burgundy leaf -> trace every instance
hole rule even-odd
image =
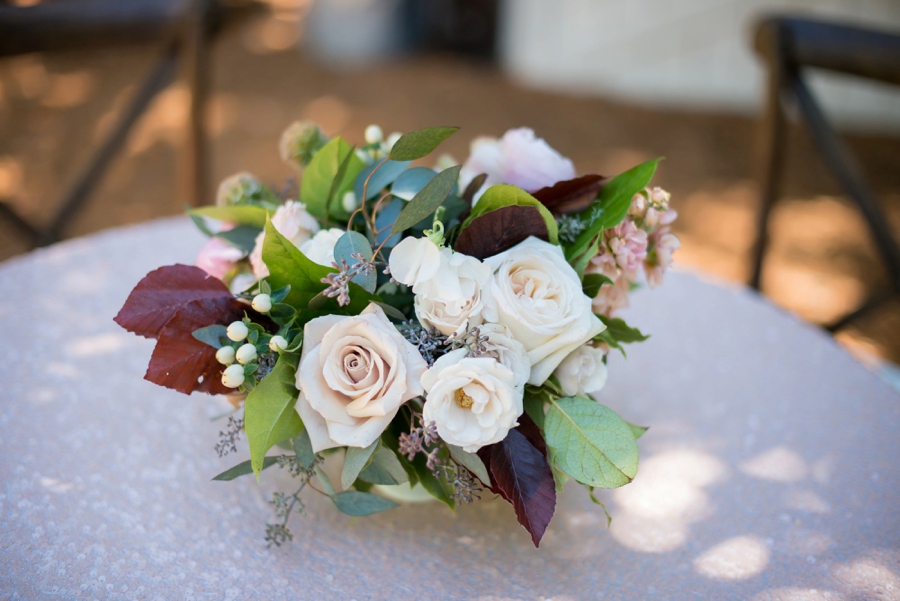
[[[195,391],[217,394],[234,392],[221,384],[221,374],[223,367],[215,358],[216,349],[194,338],[192,334],[197,329],[212,325],[227,325],[243,317],[246,310],[249,315],[250,307],[234,298],[208,298],[189,302],[177,311],[161,330],[146,373],[144,378],[150,382],[188,394]]]
[[[583,211],[595,200],[599,191],[608,179],[602,176],[594,174],[589,174],[570,180],[566,180],[558,182],[552,186],[542,188],[531,195],[543,204],[552,212],[556,214],[565,214]]]
[[[478,454],[489,470],[492,483],[491,490],[512,504],[519,522],[531,535],[533,542],[537,548],[555,511],[556,495],[552,472],[545,455],[545,445],[537,427],[524,414],[519,420],[523,422],[520,427],[513,429],[503,441],[478,450]]]
[[[459,233],[455,246],[456,251],[481,259],[495,255],[512,247],[530,236],[534,236],[545,240],[549,239],[547,226],[538,209],[533,206],[510,205],[489,212],[475,219]]]
[[[463,193],[462,197],[470,206],[475,194],[484,184],[488,176],[486,173],[482,173],[473,178],[469,183]]]
[[[224,283],[197,267],[177,264],[158,268],[142,279],[132,291],[114,321],[126,330],[148,338],[157,338],[167,323],[179,309],[191,302],[203,299],[231,299],[233,295]]]

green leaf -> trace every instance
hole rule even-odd
[[[271,373],[252,390],[245,401],[245,430],[249,444],[253,470],[258,479],[266,452],[274,445],[294,437],[303,429],[303,425],[294,407],[297,398],[288,393],[284,385],[294,383],[295,375],[295,368],[285,355],[281,355]]]
[[[385,485],[395,485],[410,481],[408,475],[394,452],[384,446],[380,446],[372,457],[370,463],[359,475],[359,479],[367,483]]]
[[[381,307],[387,317],[400,321],[406,320],[406,316],[396,308],[384,302],[380,302],[374,301],[380,307]]]
[[[589,242],[587,249],[581,254],[576,257],[570,258],[569,261],[573,268],[580,277],[583,277],[584,271],[592,258],[594,258],[597,254],[602,237],[602,234],[598,234]]]
[[[609,277],[599,274],[593,273],[595,274],[588,274],[584,276],[582,282],[584,294],[591,298],[596,297],[601,287],[605,284],[613,284],[613,281]]]
[[[607,527],[609,527],[612,521],[612,518],[607,509],[605,504],[597,499],[594,493],[594,488],[586,485],[589,492],[589,497],[592,502],[597,505],[601,507],[607,519]]]
[[[303,430],[292,439],[292,445],[298,459],[303,467],[309,469],[315,462],[316,456],[312,448],[308,431],[304,426]]]
[[[339,511],[348,515],[355,516],[365,516],[395,508],[399,505],[390,500],[371,493],[356,491],[345,491],[332,496],[332,500]]]
[[[429,154],[434,150],[446,139],[458,131],[459,127],[432,127],[405,133],[391,148],[389,158],[396,161],[409,161],[421,158]]]
[[[538,209],[547,226],[549,242],[553,244],[558,244],[558,224],[550,211],[540,202],[522,189],[512,185],[501,184],[489,187],[476,204],[468,218],[463,223],[462,228],[464,228],[476,218],[494,210],[510,205],[527,206],[533,206]]]
[[[366,466],[379,444],[377,440],[366,448],[352,447],[347,447],[341,476],[341,487],[348,490],[360,473]]]
[[[415,469],[416,477],[425,490],[435,498],[448,506],[451,510],[455,510],[455,501],[452,496],[453,490],[443,479],[436,477],[426,464],[427,460],[424,453],[419,453],[412,462]],[[438,456],[444,458],[449,454],[447,450],[442,448]]]
[[[252,205],[238,205],[236,206],[211,206],[195,208],[190,210],[188,214],[206,217],[217,220],[236,224],[249,226],[260,229],[265,227],[267,216],[275,212],[258,206]]]
[[[607,327],[606,332],[619,343],[627,343],[642,342],[648,339],[650,335],[646,335],[636,328],[630,328],[622,318],[612,318],[601,315],[597,315],[600,319]]]
[[[543,429],[545,420],[545,407],[548,402],[558,397],[549,390],[545,382],[545,385],[538,387],[531,385],[526,385],[523,401],[525,411],[531,418],[539,428]]]
[[[225,241],[231,245],[245,253],[249,254],[253,249],[255,245],[255,241],[262,229],[260,228],[247,225],[240,225],[232,229],[216,233],[215,236]]]
[[[491,484],[487,469],[480,457],[476,454],[468,452],[457,446],[447,444],[451,457],[458,463],[467,469],[479,479],[484,484],[489,487]]]
[[[650,427],[645,427],[636,425],[626,421],[626,425],[627,424],[631,430],[636,440],[640,438]]]
[[[459,177],[461,166],[455,166],[441,172],[430,181],[403,209],[394,224],[392,231],[394,235],[412,227],[431,214],[444,202],[454,188]]]
[[[304,172],[301,183],[300,196],[309,213],[320,219],[325,220],[329,214],[338,215],[346,215],[342,205],[343,195],[353,187],[353,182],[365,165],[355,154],[351,146],[340,137],[336,137],[317,152]],[[336,186],[332,186],[339,175],[341,175]]]
[[[238,477],[252,473],[251,461],[247,460],[215,476],[212,480],[217,481],[230,481]],[[264,470],[272,465],[276,463],[276,457],[265,457],[261,470]]]
[[[595,202],[578,216],[587,226],[566,251],[566,256],[569,261],[583,254],[597,235],[603,231],[619,224],[626,216],[634,195],[644,189],[650,182],[661,159],[657,158],[637,166],[617,176],[605,184]]]
[[[333,497],[335,494],[335,490],[328,476],[321,467],[320,465],[316,465],[314,469],[316,475],[323,488],[323,492],[329,496]]]
[[[391,187],[391,193],[395,196],[404,200],[409,201],[425,187],[437,174],[434,170],[427,167],[412,167],[401,173],[393,183]]]
[[[638,448],[633,434],[627,423],[612,410],[592,400],[580,397],[568,397],[551,402],[545,421],[545,434],[547,445],[555,450],[554,462],[561,470],[581,483],[596,487],[613,488],[625,485],[633,480],[638,468]]]
[[[380,300],[351,281],[350,288],[351,303],[344,307],[339,307],[333,299],[324,299],[323,303],[314,310],[309,310],[310,302],[327,287],[320,281],[335,270],[312,262],[268,222],[266,226],[266,234],[263,247],[263,259],[270,271],[268,280],[274,289],[290,285],[290,291],[285,298],[285,302],[295,308],[303,317],[297,324],[301,325],[313,317],[326,314],[356,315],[366,308],[371,300]]]
[[[223,346],[222,338],[224,338],[227,344],[227,330],[226,326],[220,325],[211,325],[196,330],[192,332],[192,336],[196,339],[217,349]]]
[[[548,460],[554,480],[556,493],[560,493],[563,492],[565,483],[566,483],[570,477],[557,466],[556,461],[557,451],[552,447],[547,446]]]
[[[398,162],[389,160],[381,163],[375,163],[364,168],[357,176],[354,186],[354,191],[357,199],[361,202],[363,195],[363,191],[365,187],[366,196],[365,200],[369,200],[378,196],[383,189],[394,182],[402,173],[404,173],[409,165],[409,161]],[[365,184],[368,179],[368,185]]]
[[[342,258],[348,265],[352,265],[359,262],[350,255],[359,253],[367,260],[372,260],[373,252],[368,240],[363,234],[355,231],[348,231],[340,237],[335,245],[333,253],[334,259],[337,264],[341,264]],[[360,273],[353,277],[351,281],[359,285],[369,293],[375,293],[377,274],[373,269],[366,274]]]

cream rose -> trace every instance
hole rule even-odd
[[[313,237],[302,244],[299,249],[307,258],[316,263],[330,268],[335,261],[334,256],[334,248],[337,242],[347,231],[340,228],[331,228],[326,230],[322,230],[315,234]]]
[[[466,349],[458,349],[440,357],[422,377],[422,383],[427,392],[426,401],[423,408],[423,419],[425,423],[434,422],[441,438],[447,443],[462,447],[466,452],[475,452],[480,448],[503,440],[511,428],[518,426],[517,419],[523,412],[522,392],[515,387],[515,376],[512,371],[492,357],[467,357]]]
[[[414,288],[433,277],[439,269],[441,264],[441,252],[436,244],[426,237],[419,238],[407,237],[397,244],[391,252],[389,259],[390,272],[393,279],[401,283]]]
[[[560,248],[532,236],[512,248],[485,260],[493,269],[493,276],[487,288],[484,316],[485,322],[503,324],[526,349],[531,365],[529,384],[541,385],[567,355],[606,328],[591,309],[591,299],[584,294],[578,275],[566,261]]]
[[[512,371],[515,377],[516,387],[524,391],[524,387],[530,376],[531,365],[526,351],[523,345],[514,338],[507,327],[499,324],[485,324],[480,327],[480,335],[487,338],[485,344],[486,352],[484,356],[492,357]]]
[[[304,328],[304,344],[296,379],[300,395],[295,406],[308,431],[314,452],[339,446],[368,447],[381,435],[404,402],[425,393],[420,380],[428,366],[417,350],[401,336],[379,306],[372,304],[358,316],[327,315],[310,320]]]
[[[587,345],[583,345],[568,355],[556,369],[554,373],[557,377],[565,393],[570,396],[590,394],[601,390],[607,381],[607,368],[603,360],[605,353],[602,349]]]
[[[298,201],[288,201],[277,209],[271,219],[272,224],[278,232],[298,248],[315,234],[320,227],[317,221],[307,212],[304,204]],[[254,247],[249,257],[250,262],[255,276],[259,279],[269,276],[269,271],[262,259],[262,254],[265,232],[261,232],[256,238]]]
[[[440,265],[438,271],[430,278],[414,287],[415,297],[414,304],[416,314],[421,324],[428,329],[436,330],[446,336],[457,336],[463,334],[470,327],[480,325],[482,321],[481,315],[483,308],[482,290],[490,277],[490,268],[476,258],[444,248],[440,252]]]

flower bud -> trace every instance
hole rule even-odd
[[[216,360],[220,363],[224,365],[230,365],[234,363],[235,357],[235,351],[233,347],[229,346],[223,346],[217,350],[216,355]]]
[[[357,199],[355,193],[352,191],[347,191],[344,195],[342,199],[342,205],[345,211],[351,213],[357,209],[358,207]]]
[[[263,185],[258,179],[251,174],[246,172],[242,172],[224,179],[220,184],[217,191],[216,200],[216,206],[233,206],[247,203],[257,198],[262,195],[264,190]]]
[[[307,122],[295,122],[284,131],[279,142],[279,150],[281,158],[284,162],[302,167],[307,166],[315,154],[328,142],[328,138],[315,124]]]
[[[270,339],[269,343],[269,347],[271,351],[276,352],[280,352],[284,350],[288,347],[288,343],[286,339],[279,335],[275,335]]]
[[[252,301],[252,308],[257,311],[261,313],[268,313],[272,308],[273,303],[270,295],[262,293],[255,296]]]
[[[375,144],[380,143],[383,139],[383,132],[380,126],[373,124],[368,126],[365,130],[364,137],[367,144]]]
[[[250,363],[257,358],[257,352],[255,346],[252,344],[247,343],[238,348],[235,354],[235,357],[238,362],[243,365]]]
[[[245,339],[249,333],[248,327],[241,321],[235,321],[227,327],[226,335],[231,341],[239,342]]]
[[[383,144],[383,147],[385,151],[389,152],[393,147],[396,143],[402,136],[401,132],[392,132],[387,138]]]
[[[245,380],[243,367],[237,364],[233,364],[224,370],[222,376],[222,384],[229,388],[238,388]]]

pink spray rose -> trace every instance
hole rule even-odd
[[[200,251],[196,260],[196,265],[212,276],[219,279],[223,279],[226,274],[234,268],[236,262],[240,260],[243,256],[243,252],[226,242],[220,238],[213,236],[207,242]]]

